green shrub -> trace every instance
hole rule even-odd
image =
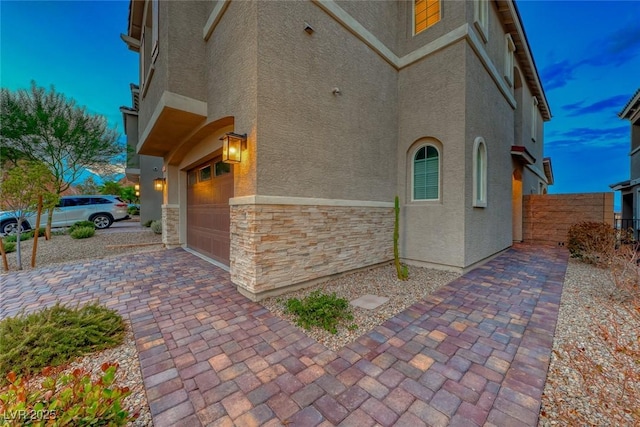
[[[91,221],[79,221],[71,225],[68,229],[68,233],[70,234],[75,230],[79,228],[82,228],[89,227],[95,230],[95,224]]]
[[[616,247],[617,239],[617,232],[610,224],[595,222],[582,222],[571,225],[567,235],[567,247],[570,252],[571,256],[588,263],[599,264],[605,264]]]
[[[315,326],[326,330],[333,334],[337,333],[337,327],[341,321],[352,320],[353,317],[350,311],[348,300],[342,298],[338,298],[335,293],[330,295],[322,294],[318,291],[314,291],[302,300],[295,298],[291,298],[286,301],[286,307],[285,312],[296,316],[296,323],[303,328],[308,330]],[[355,325],[352,325],[348,328],[353,329]]]
[[[127,213],[130,215],[139,215],[139,208],[136,206],[129,206],[127,209]]]
[[[25,382],[12,371],[4,379],[10,384],[0,395],[0,412],[4,421],[2,425],[73,426],[122,426],[135,420],[136,416],[131,416],[123,407],[123,400],[132,393],[127,387],[120,387],[114,384],[118,365],[105,363],[101,367],[102,373],[99,379],[92,381],[90,374],[80,369],[76,369],[70,374],[53,374],[49,367],[42,371],[45,376],[42,387],[32,386]]]
[[[71,237],[75,239],[81,239],[88,238],[94,236],[95,232],[95,228],[89,227],[78,227],[80,228],[75,228],[70,234]]]
[[[21,241],[26,241],[34,237],[34,232],[32,231],[27,231],[29,232],[25,232],[21,233],[20,238]],[[9,243],[13,242],[17,242],[17,235],[15,234],[11,234],[13,235],[8,235],[3,238],[4,242]]]
[[[4,243],[4,248],[6,253],[16,252],[16,242],[9,242],[5,240]]]
[[[142,225],[145,227],[150,227],[151,225],[154,221],[155,220],[149,220],[145,221]]]
[[[22,315],[0,321],[0,385],[11,370],[21,376],[36,374],[46,367],[63,365],[75,357],[122,344],[125,328],[124,321],[118,313],[105,307],[94,304],[76,308],[69,308],[56,304],[55,306],[27,315]]]
[[[150,224],[150,226],[151,230],[156,234],[162,234],[162,222],[158,220],[154,221]]]

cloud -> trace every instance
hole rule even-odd
[[[629,145],[629,127],[625,125],[603,129],[601,128],[577,128],[564,131],[555,132],[547,137],[545,144],[556,148],[583,149],[587,147],[592,148],[609,148]]]
[[[552,90],[566,86],[570,81],[575,79],[575,71],[583,66],[602,67],[620,66],[640,55],[640,26],[634,21],[631,21],[624,26],[590,44],[583,54],[578,54],[579,60],[565,60],[551,64],[541,71],[541,75],[546,90]]]
[[[611,66],[612,64],[618,66],[623,64],[640,53],[640,25],[636,22],[629,22],[626,27],[623,27],[614,32],[607,37],[601,39],[592,46],[589,50],[594,55],[585,59],[580,63],[596,66]]]
[[[599,113],[605,111],[610,111],[613,118],[626,104],[629,98],[628,94],[624,95],[616,95],[590,104],[584,105],[584,101],[579,102],[566,105],[562,107],[563,110],[568,112],[569,117],[581,116],[586,114]]]
[[[541,76],[546,90],[551,90],[565,86],[569,81],[574,79],[575,65],[567,60],[563,60],[563,61],[552,64],[541,71]]]

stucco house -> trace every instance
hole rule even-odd
[[[183,246],[227,268],[239,291],[254,299],[341,273],[389,261],[393,256],[394,196],[401,199],[401,257],[407,264],[465,271],[522,239],[522,194],[543,193],[552,182],[550,161],[543,156],[543,123],[552,117],[514,1],[473,0],[357,1],[313,0],[285,1],[188,1],[131,0],[127,34],[122,36],[130,49],[140,53],[140,68],[137,153],[163,158],[163,239],[167,246]]]
[[[610,185],[613,190],[621,192],[622,210],[618,225],[625,229],[632,228],[637,232],[640,227],[638,220],[640,216],[640,89],[638,89],[623,108],[618,114],[619,118],[625,120],[629,120],[631,126],[630,155],[630,179]]]

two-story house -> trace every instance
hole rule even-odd
[[[630,179],[610,185],[613,190],[621,192],[622,212],[620,220],[617,225],[625,229],[631,228],[635,230],[637,235],[640,225],[638,219],[640,216],[640,89],[638,89],[618,115],[622,120],[629,120],[631,125],[630,158]]]
[[[241,292],[255,299],[288,287],[307,284],[340,273],[389,261],[393,257],[394,197],[401,198],[400,256],[407,264],[465,271],[522,239],[522,194],[545,192],[550,182],[550,162],[543,157],[543,122],[550,119],[550,112],[515,2],[486,0],[345,1],[327,0],[269,1],[181,1],[131,0],[126,43],[140,54],[140,80],[138,153],[163,157],[163,241],[169,246],[183,246],[230,269],[231,278]]]

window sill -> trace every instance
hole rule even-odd
[[[481,208],[483,209],[487,207],[487,202],[485,201],[476,201],[473,203],[473,207],[476,208]]]

